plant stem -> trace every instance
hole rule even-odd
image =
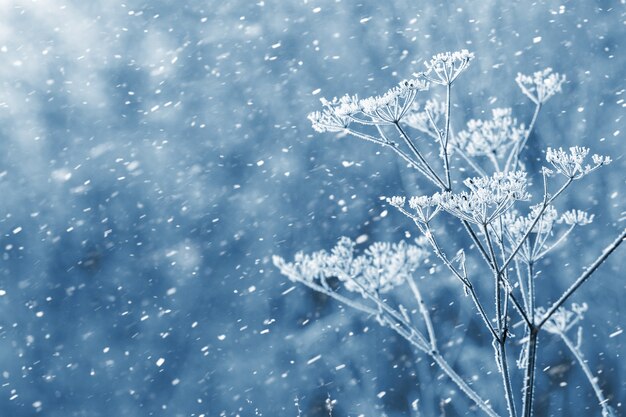
[[[450,127],[451,93],[451,83],[446,84],[446,113],[445,117],[446,121],[443,141],[441,143],[444,162],[444,166],[446,177],[447,185],[447,189],[450,190],[451,186],[451,178],[449,166],[448,145]]]
[[[538,328],[531,328],[530,330],[528,346],[528,361],[526,366],[523,390],[524,395],[523,406],[523,417],[532,417],[533,408],[534,385],[537,349],[538,337]]]
[[[415,334],[395,324],[389,317],[385,316],[384,319],[389,326],[401,336],[417,348],[430,356],[444,373],[458,386],[460,390],[464,393],[482,410],[490,417],[500,417],[487,403],[487,402],[478,395],[448,363],[442,355],[437,350],[424,349],[419,339],[415,339]]]
[[[600,266],[619,246],[626,238],[626,228],[624,228],[618,237],[609,245],[604,249],[602,253],[589,267],[586,272],[580,275],[579,277],[550,308],[544,316],[538,325],[540,329],[545,323],[585,281],[597,270]]]
[[[485,223],[483,229],[486,239],[493,266],[495,292],[496,314],[497,327],[499,334],[499,340],[496,340],[497,346],[499,352],[496,357],[502,378],[502,382],[505,393],[509,415],[511,417],[516,417],[516,412],[510,377],[506,352],[506,328],[505,321],[508,319],[502,315],[502,309],[501,288],[500,283],[502,278],[499,271],[496,254],[490,236],[489,231]]]
[[[414,154],[418,159],[424,166],[424,167],[442,189],[448,190],[450,186],[446,186],[439,176],[435,173],[415,146],[406,133],[402,128],[398,122],[395,122],[394,125],[402,137],[405,142],[409,147]]]
[[[470,399],[490,417],[499,417],[484,400],[474,391],[469,386],[450,366],[440,354],[436,353],[436,354],[431,355],[432,358],[446,374]]]
[[[569,178],[566,182],[552,197],[548,197],[547,192],[544,196],[544,200],[541,208],[537,214],[535,218],[528,229],[524,235],[520,240],[503,265],[500,270],[500,274],[508,266],[515,256],[532,231],[547,208],[572,182],[574,178]]]
[[[510,170],[515,170],[519,161],[519,156],[521,152],[528,140],[535,126],[541,106],[541,102],[535,104],[536,105],[534,113],[528,129],[522,141],[517,144],[513,147],[505,165],[505,172],[508,172]]]
[[[608,403],[608,399],[606,399],[600,387],[597,382],[597,378],[593,374],[582,353],[578,347],[574,345],[564,332],[559,332],[558,334],[577,360],[590,384],[598,400],[603,412],[603,416],[610,416],[611,412]]]
[[[420,291],[412,276],[409,276],[407,280],[410,288],[418,304],[418,307],[423,318],[426,326],[429,339],[432,350],[437,350],[437,343],[435,334],[434,329],[428,308],[426,306]]]

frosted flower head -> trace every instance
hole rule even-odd
[[[395,207],[403,207],[405,204],[406,198],[401,196],[394,196],[386,198],[387,203]]]
[[[549,204],[543,211],[541,214],[542,205],[538,204],[531,207],[531,211],[528,217],[527,216],[527,221],[530,225],[533,220],[539,216],[540,216],[538,221],[535,225],[532,231],[533,233],[542,234],[549,234],[558,218],[558,213],[555,207]]]
[[[460,146],[465,146],[467,153],[471,156],[487,156],[490,158],[501,158],[505,156],[509,147],[523,138],[526,133],[525,124],[518,124],[517,120],[512,115],[512,110],[509,108],[496,108],[492,110],[492,120],[478,120],[472,119],[467,124],[467,128],[457,134],[457,141]]]
[[[609,156],[603,156],[601,155],[595,154],[593,155],[592,156],[592,160],[595,165],[600,166],[611,164],[612,160]]]
[[[409,206],[416,214],[415,220],[425,224],[430,222],[436,215],[440,210],[438,202],[437,197],[425,196],[414,196],[409,199]]]
[[[536,72],[531,76],[518,73],[516,80],[517,84],[525,95],[531,99],[534,103],[539,104],[545,103],[547,100],[558,92],[561,92],[561,87],[567,78],[565,76],[558,73],[553,73],[551,68],[546,68],[545,70]]]
[[[503,173],[497,173],[490,177],[483,177],[467,178],[463,183],[469,188],[469,192],[455,193],[446,192],[434,195],[433,199],[441,208],[462,219],[476,224],[483,225],[489,224],[497,217],[505,213],[516,201],[529,199],[530,195],[526,190],[526,173],[522,171]]]
[[[364,256],[365,260],[360,279],[360,286],[371,292],[378,292],[385,293],[404,283],[411,275],[425,260],[427,256],[427,251],[422,247],[418,245],[411,245],[401,240],[399,243],[394,244],[379,242],[374,243],[364,251]]]
[[[571,226],[577,225],[582,226],[592,223],[594,216],[593,214],[589,215],[587,212],[579,210],[569,210],[562,214],[562,215],[558,221],[560,223],[564,223]]]
[[[338,100],[334,99],[330,104],[326,99],[321,99],[323,105],[332,107],[336,114],[340,117],[349,117],[357,114],[360,110],[359,103],[358,105],[359,100],[357,95],[349,96],[351,95],[346,94]]]
[[[437,100],[428,100],[421,111],[418,105],[414,104],[403,120],[405,124],[424,133],[425,133],[438,140],[439,138],[438,125],[439,121],[444,119],[446,110],[445,103]]]
[[[555,207],[551,205],[547,206],[536,223],[534,222],[542,209],[543,205],[540,204],[531,206],[530,211],[527,216],[521,216],[515,211],[507,213],[503,216],[503,225],[508,235],[516,242],[525,236],[530,227],[535,223],[530,233],[547,235],[551,233],[554,225],[558,218],[558,213]]]
[[[546,322],[543,328],[547,331],[554,334],[559,334],[568,332],[571,328],[584,318],[584,314],[588,309],[588,305],[585,303],[579,304],[573,303],[570,310],[561,306]],[[536,315],[537,321],[541,321],[546,314],[546,310],[543,308],[538,308],[536,311]]]
[[[415,79],[410,80],[405,80],[399,83],[399,85],[391,89],[381,96],[373,96],[360,100],[358,104],[360,112],[371,119],[375,124],[393,124],[399,122],[405,115],[411,107],[418,91],[426,90],[428,86],[423,80]]]
[[[588,148],[576,146],[569,148],[569,153],[561,148],[556,149],[548,148],[546,152],[546,161],[550,163],[558,172],[567,177],[573,179],[578,179],[602,166],[609,164],[611,160],[608,156],[593,155],[592,158],[594,165],[583,165],[584,162],[589,152]]]
[[[331,101],[324,98],[319,99],[323,106],[323,110],[310,113],[307,117],[311,122],[313,127],[316,131],[321,133],[326,132],[337,132],[344,131],[349,125],[351,121],[350,116],[359,109],[354,100],[357,100],[356,96],[352,97],[347,95],[339,99],[335,98]]]
[[[335,278],[341,282],[346,290],[359,293],[364,297],[389,291],[405,282],[408,277],[420,266],[425,262],[428,254],[425,241],[416,241],[414,245],[405,242],[393,243],[376,242],[369,246],[362,255],[356,256],[356,243],[347,237],[342,237],[337,244],[330,252],[320,251],[309,255],[299,252],[295,257],[293,262],[286,262],[282,257],[274,256],[273,261],[283,274],[293,281],[298,281],[315,288],[319,288],[332,292],[328,279]]]
[[[414,210],[421,209],[434,206],[437,204],[433,199],[432,197],[428,196],[414,196],[409,199],[409,207]]]
[[[458,77],[469,65],[470,61],[474,58],[474,54],[465,49],[460,51],[440,53],[432,57],[430,61],[423,62],[427,69],[425,72],[416,74],[416,76],[422,77],[431,82],[442,85],[451,85]]]

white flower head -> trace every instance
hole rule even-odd
[[[362,99],[358,103],[360,112],[371,119],[375,124],[393,124],[399,122],[405,115],[411,107],[415,98],[417,92],[428,89],[427,83],[419,79],[413,79],[411,80],[405,80],[399,83],[399,85],[391,89],[381,96],[374,96]]]
[[[350,118],[351,113],[348,110],[356,98],[356,96],[353,98],[347,95],[340,99],[334,98],[330,101],[324,98],[319,99],[323,106],[323,110],[310,113],[307,118],[312,122],[312,126],[316,131],[321,133],[326,132],[337,132],[344,131],[349,125],[351,121]]]
[[[446,192],[434,195],[433,199],[441,208],[462,219],[476,224],[483,225],[489,224],[492,220],[506,212],[516,201],[529,199],[530,195],[526,190],[526,173],[522,171],[503,173],[497,173],[490,177],[483,177],[467,178],[463,183],[469,188],[469,192],[456,193]]]
[[[430,99],[425,104],[422,111],[415,102],[403,120],[404,123],[413,128],[427,134],[437,140],[439,139],[438,125],[440,120],[444,120],[446,109],[445,103],[441,101]]]
[[[362,255],[356,256],[356,242],[346,237],[342,237],[330,252],[321,251],[308,255],[301,252],[297,253],[293,262],[286,262],[282,257],[274,256],[273,261],[283,274],[293,281],[298,281],[315,288],[320,288],[326,291],[334,291],[328,281],[330,279],[338,279],[347,291],[357,292],[365,297],[389,291],[399,285],[403,284],[406,280],[418,267],[424,263],[428,255],[426,248],[427,242],[423,241],[416,241],[414,245],[402,241],[398,243],[392,243],[377,242],[369,246]]]
[[[609,164],[611,160],[608,156],[593,155],[592,159],[594,164],[593,166],[589,165],[583,165],[590,149],[583,147],[575,146],[569,148],[569,153],[561,148],[556,149],[548,148],[546,152],[546,161],[550,163],[558,172],[567,177],[574,179],[578,179],[602,166]]]
[[[431,221],[440,210],[436,197],[424,196],[414,196],[409,199],[409,207],[415,211],[417,217],[414,219],[425,224]]]
[[[570,309],[562,307],[555,311],[553,315],[547,320],[543,328],[547,331],[554,334],[560,334],[568,332],[571,328],[584,318],[584,314],[588,309],[588,305],[585,303],[579,304],[573,303]],[[544,308],[537,308],[535,316],[536,314],[537,321],[541,321],[547,312]]]
[[[427,69],[425,72],[416,74],[416,76],[422,77],[431,82],[442,85],[451,85],[458,77],[469,65],[470,61],[474,58],[474,54],[465,49],[460,51],[440,53],[432,57],[430,61],[423,62]]]
[[[405,204],[406,198],[402,196],[394,196],[386,198],[387,203],[395,207],[399,208],[404,206]]]
[[[593,222],[594,216],[592,213],[591,215],[584,211],[578,210],[570,210],[563,213],[561,217],[558,221],[560,223],[564,223],[571,226],[575,225],[582,226],[587,225]]]
[[[593,155],[592,156],[592,160],[594,164],[598,166],[607,165],[611,163],[612,159],[608,156],[604,156],[596,154],[595,154]]]
[[[525,124],[518,124],[517,120],[512,115],[512,110],[509,108],[496,108],[492,110],[492,120],[478,120],[472,119],[467,124],[467,128],[457,134],[457,142],[461,145],[465,146],[467,153],[471,156],[486,156],[490,158],[500,158],[505,156],[508,148],[522,139],[526,133]]]
[[[516,80],[517,84],[525,95],[531,99],[534,103],[539,104],[545,103],[547,100],[558,92],[561,92],[561,87],[567,78],[565,76],[558,73],[553,73],[551,68],[546,68],[545,70],[536,72],[531,76],[518,73]]]

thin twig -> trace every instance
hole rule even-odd
[[[608,417],[612,415],[612,411],[608,404],[608,400],[604,395],[600,387],[597,382],[597,379],[591,370],[585,359],[583,354],[578,347],[574,345],[564,332],[558,332],[558,334],[574,356],[579,364],[592,388],[602,409],[602,413],[604,417]]]
[[[576,280],[563,294],[548,310],[538,325],[540,329],[545,323],[565,302],[584,282],[591,277],[591,276],[600,266],[619,246],[626,238],[626,227],[613,242],[604,249],[602,253],[587,269],[584,273],[579,276]]]

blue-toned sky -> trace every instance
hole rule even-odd
[[[272,253],[290,258],[297,251],[330,248],[341,235],[396,242],[412,231],[410,222],[388,208],[380,196],[418,193],[429,188],[392,155],[370,144],[313,131],[305,116],[320,107],[319,97],[380,94],[417,70],[435,52],[468,48],[477,56],[454,90],[453,124],[457,126],[496,107],[512,107],[519,120],[529,121],[533,108],[514,83],[515,75],[551,67],[568,76],[562,92],[542,109],[526,164],[536,171],[545,146],[585,145],[616,160],[605,171],[580,183],[562,204],[596,212],[596,223],[571,237],[569,246],[544,268],[545,302],[554,298],[623,226],[626,197],[624,155],[626,76],[624,1],[399,1],[293,0],[228,1],[0,0],[0,415],[13,417],[180,416],[298,416],[323,416],[326,398],[338,400],[333,416],[408,416],[411,402],[420,398],[423,415],[440,415],[440,399],[452,398],[445,415],[475,415],[468,402],[421,357],[386,328],[288,281],[271,264]],[[626,397],[623,300],[626,290],[622,249],[576,297],[590,304],[583,348],[606,393],[623,416]],[[559,416],[590,407],[589,415],[598,415],[592,392],[558,340],[546,337],[540,363],[539,416]],[[458,287],[444,276],[427,284],[426,292],[450,341],[478,328],[470,306],[449,305],[458,295]],[[471,341],[446,350],[466,376],[483,375],[482,393],[492,390],[490,348]]]

